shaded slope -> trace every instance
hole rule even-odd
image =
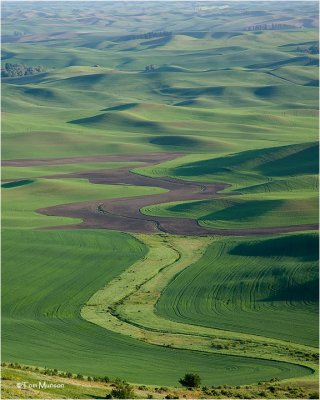
[[[229,169],[253,170],[268,175],[279,176],[303,174],[313,173],[317,173],[318,167],[318,144],[304,144],[300,145],[296,145],[265,149],[243,152],[225,157],[211,159],[194,163],[179,167],[172,171],[179,176],[196,176],[204,174],[214,174],[219,172],[223,172]]]
[[[276,253],[269,253],[270,241],[264,239],[248,241],[247,242],[224,240],[211,245],[202,259],[179,274],[165,289],[157,305],[157,311],[164,317],[186,323],[257,334],[317,346],[318,326],[314,322],[317,317],[317,291],[314,283],[318,277],[317,259],[318,249],[314,244],[315,236],[305,234],[273,239],[272,245],[277,249]],[[300,252],[291,251],[292,243],[297,243],[300,248]],[[301,251],[306,257],[301,258]]]

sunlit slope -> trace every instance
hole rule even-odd
[[[267,148],[231,153],[204,159],[199,159],[200,157],[189,156],[161,164],[163,165],[137,169],[137,172],[145,173],[151,176],[160,176],[166,174],[187,180],[218,181],[228,182],[232,184],[232,190],[237,189],[240,193],[244,190],[250,190],[257,191],[257,184],[273,184],[273,180],[279,180],[283,181],[301,177],[307,175],[316,175],[318,172],[318,142],[313,142],[294,145]],[[261,186],[261,191],[273,191],[265,189],[267,186]]]
[[[167,174],[184,179],[226,182],[230,184],[229,194],[222,198],[187,202],[181,202],[153,205],[143,208],[142,212],[149,215],[170,216],[197,219],[200,225],[211,228],[234,229],[232,228],[273,227],[306,224],[316,224],[318,220],[318,204],[317,199],[318,193],[318,145],[313,143],[295,145],[249,151],[198,161],[183,163],[184,158],[167,164],[169,168],[154,167],[138,169],[138,172],[153,175]],[[174,166],[173,162],[182,164]]]
[[[34,6],[24,3],[14,7],[5,4],[3,62],[45,66],[45,73],[3,79],[2,159],[37,159],[92,156],[87,170],[101,169],[94,156],[169,152],[182,154],[173,161],[134,171],[143,174],[206,182],[225,182],[230,184],[223,198],[152,206],[142,212],[196,219],[207,228],[236,228],[285,226],[316,222],[318,109],[318,56],[309,50],[319,42],[314,3],[297,4],[290,11],[281,3],[228,4],[226,8],[198,10],[192,3],[155,4],[137,12],[138,3],[101,2],[93,7],[68,3],[37,4],[41,12],[24,10]],[[83,179],[38,178],[50,174],[83,171],[81,163],[66,166],[4,167],[4,179],[20,179],[3,185],[3,262],[3,360],[48,367],[91,375],[118,376],[129,381],[157,385],[175,385],[187,371],[199,373],[204,385],[243,384],[279,378],[311,377],[311,370],[300,365],[259,359],[260,350],[238,356],[204,353],[188,349],[159,347],[126,336],[122,326],[113,332],[88,322],[81,317],[81,310],[90,298],[112,280],[116,280],[138,260],[146,260],[147,246],[127,234],[102,230],[74,230],[57,228],[82,221],[37,214],[36,209],[61,204],[160,193],[157,188],[123,185],[94,185]],[[316,346],[317,287],[316,240],[314,235],[304,233],[257,239],[216,239],[200,260],[178,274],[164,291],[155,310],[165,318],[186,323],[189,330],[201,336],[206,327],[223,328],[236,337],[239,332],[272,338]],[[310,363],[309,353],[296,354],[286,347],[267,346],[272,358],[281,347],[282,360]],[[293,25],[290,29],[251,31],[245,29],[266,20]],[[173,34],[145,38],[146,31],[169,31]],[[144,69],[151,64],[156,66],[153,72]],[[152,325],[152,319],[146,318],[146,327]]]
[[[199,224],[206,227],[223,229],[268,228],[305,224],[316,224],[318,219],[318,202],[316,193],[305,193],[298,191],[287,194],[287,192],[270,193],[264,194],[262,199],[260,192],[252,195],[226,197],[218,199],[178,203],[169,203],[156,205],[143,208],[142,213],[149,215],[188,218],[197,219]]]
[[[32,166],[27,167],[27,166],[22,167],[12,166],[3,166],[1,172],[2,172],[1,176],[3,180],[7,180],[27,177],[27,178],[51,176],[53,175],[74,173],[88,171],[99,171],[126,166],[127,165],[135,164],[137,163],[123,162],[88,162],[84,163],[78,163],[64,164]]]
[[[3,274],[6,290],[3,294],[3,340],[4,346],[3,359],[79,372],[85,374],[119,376],[134,382],[168,385],[174,385],[185,372],[185,365],[201,374],[206,384],[237,384],[275,378],[282,378],[307,375],[309,370],[292,364],[180,350],[157,347],[113,333],[86,322],[80,318],[80,310],[86,302],[101,286],[117,276],[138,259],[145,255],[146,249],[140,242],[124,234],[89,230],[75,231],[48,231],[30,230],[30,228],[73,222],[71,219],[58,219],[35,214],[35,208],[66,202],[127,195],[135,195],[141,188],[128,186],[94,185],[80,179],[36,179],[26,184],[2,189],[5,200],[4,217],[4,227],[12,227],[3,233],[3,259],[8,267]],[[238,371],[231,376],[227,372],[231,368]],[[150,367],[156,357],[157,363],[154,369]],[[153,188],[145,188],[145,194],[152,192]],[[21,275],[23,279],[11,279]],[[70,358],[64,354],[73,354]]]
[[[4,43],[5,61],[27,63],[31,61],[45,66],[58,68],[79,65],[91,66],[98,65],[124,70],[139,70],[144,69],[145,65],[152,63],[164,68],[173,66],[185,70],[192,69],[205,70],[230,68],[230,66],[257,68],[291,65],[307,66],[315,57],[305,53],[304,43],[315,43],[318,39],[316,29],[280,31],[245,32],[241,31],[227,32],[202,32],[202,38],[199,32],[186,31],[182,33],[177,32],[168,37],[129,40],[125,35],[113,37],[109,34],[98,34],[90,41],[90,35],[80,35],[76,38],[58,40],[54,43],[51,39],[33,43],[33,52],[28,55],[29,43],[16,42],[12,44]],[[139,57],[135,56],[134,52],[139,53]],[[104,57],[107,50],[108,58]],[[189,57],[192,53],[196,57]],[[50,50],[54,47],[55,53]]]
[[[144,255],[146,250],[137,240],[120,233],[85,231],[25,231],[5,232],[3,237],[5,242],[3,259],[7,266],[3,274],[4,289],[3,294],[3,361],[18,361],[23,363],[75,371],[85,374],[119,376],[130,381],[153,384],[176,385],[179,379],[185,372],[186,364],[190,370],[200,373],[205,384],[210,384],[254,382],[275,377],[283,378],[309,374],[308,369],[290,364],[180,350],[168,349],[150,345],[113,333],[83,320],[80,316],[80,309],[93,293],[110,280],[122,272],[125,268]],[[227,373],[231,368],[236,370],[232,375]],[[24,279],[11,279],[18,275]],[[39,245],[43,251],[38,253]]]
[[[224,239],[210,246],[203,258],[180,273],[165,289],[157,305],[157,312],[161,315],[174,320],[192,324],[215,327],[235,331],[253,333],[267,337],[280,338],[285,340],[317,346],[317,326],[315,322],[317,317],[318,284],[317,286],[318,272],[317,264],[318,242],[315,234],[298,234],[258,240]]]
[[[204,32],[196,34],[188,31],[166,37],[133,40],[96,34],[90,39],[83,36],[37,42],[31,48],[29,43],[5,43],[4,61],[31,64],[36,62],[47,66],[47,71],[37,75],[3,79],[3,159],[34,158],[40,153],[48,157],[163,151],[181,151],[187,153],[224,153],[316,140],[318,127],[317,110],[318,95],[316,84],[318,77],[317,56],[306,51],[317,41],[315,31],[289,31],[235,32],[231,34]],[[155,72],[145,72],[145,65],[156,64]]]
[[[2,190],[2,198],[3,202],[2,215],[2,224],[3,228],[19,229],[27,229],[56,226],[79,222],[82,220],[59,217],[48,217],[35,212],[37,209],[62,204],[93,200],[127,197],[161,192],[163,189],[156,188],[125,185],[94,185],[83,179],[37,179],[33,180],[29,180],[27,185],[17,186],[12,185],[8,187],[8,183]]]

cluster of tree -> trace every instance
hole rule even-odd
[[[263,24],[250,26],[246,28],[245,29],[245,30],[250,31],[272,30],[279,30],[292,29],[297,28],[296,26],[282,23],[273,23],[271,24]]]
[[[298,47],[297,50],[298,51],[307,53],[312,54],[319,54],[319,44],[315,44],[309,47],[305,48]]]
[[[315,66],[319,67],[319,59],[317,58],[312,58],[308,57],[308,62],[304,65]],[[315,83],[317,82],[316,86],[318,86],[319,82],[319,80],[314,80],[314,84]]]
[[[148,72],[156,70],[158,67],[156,65],[152,64],[145,66],[145,71],[149,71]]]
[[[2,42],[5,43],[15,42],[19,40],[25,33],[23,32],[18,31],[14,31],[13,34],[5,35],[2,36]]]
[[[133,399],[135,398],[135,394],[132,386],[125,381],[119,379],[115,381],[114,388],[113,388],[110,393],[106,395],[107,400],[108,399],[114,399],[112,398],[119,399]]]
[[[315,45],[313,45],[308,48],[307,51],[308,53],[313,54],[319,54],[319,44]]]
[[[265,382],[258,382],[257,384],[249,386],[234,386],[222,385],[209,387],[204,385],[201,390],[204,395],[202,398],[208,398],[209,395],[219,399],[224,398],[237,398],[241,399],[256,398],[276,398],[309,399],[319,399],[319,393],[313,391],[313,388],[284,385],[280,385],[279,378],[273,378]],[[41,368],[28,366],[17,363],[11,363],[1,362],[1,367],[5,367],[30,371],[52,376],[84,380],[86,379],[81,373],[75,374],[69,372],[62,372],[55,369]],[[114,388],[106,396],[107,399],[135,399],[134,387],[129,384],[125,381],[118,378],[110,386]],[[179,380],[182,386],[189,389],[200,388],[201,383],[201,379],[198,374],[186,373],[184,377]],[[89,377],[88,375],[87,380],[92,381],[107,383],[111,382],[108,377]],[[156,393],[163,394],[167,392],[169,388],[163,387],[153,389]],[[163,399],[179,399],[178,395],[168,393]],[[147,386],[139,386],[138,390],[148,390]],[[147,399],[153,399],[153,394],[148,394]],[[318,359],[318,354],[314,352],[314,360]]]
[[[106,399],[135,399],[134,387],[129,384],[125,381],[120,379],[117,379],[114,384],[114,387],[109,394],[106,395]],[[201,379],[199,375],[191,373],[186,373],[184,377],[179,380],[180,384],[185,387],[190,388],[196,388],[200,387],[201,383]],[[164,399],[175,399],[179,397],[172,395],[168,394]],[[144,386],[140,386],[139,389],[148,389]],[[162,389],[166,391],[168,388],[160,388],[159,391]]]
[[[14,31],[13,36],[17,37],[18,38],[22,37],[24,34],[23,32],[19,31]]]
[[[2,77],[16,77],[28,75],[32,75],[43,72],[45,71],[44,67],[40,66],[28,66],[21,64],[19,64],[5,63],[4,67],[1,69],[1,73]]]
[[[161,31],[157,32],[150,32],[143,34],[132,35],[130,36],[130,40],[147,39],[163,37],[170,36],[172,35],[172,32],[164,31]]]

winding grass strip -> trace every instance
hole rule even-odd
[[[81,316],[85,319],[106,329],[150,343],[161,346],[228,355],[246,356],[258,359],[271,359],[302,364],[315,369],[315,350],[311,347],[264,337],[178,322],[161,317],[155,313],[155,306],[166,286],[182,271],[200,260],[209,244],[215,241],[214,237],[191,238],[161,235],[136,235],[138,239],[148,246],[149,250],[144,259],[138,261],[119,276],[93,295],[81,311]]]

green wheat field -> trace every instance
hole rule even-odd
[[[107,398],[215,398],[219,399],[282,398],[318,399],[318,88],[319,84],[318,3],[314,1],[191,2],[55,1],[6,1],[2,6],[2,399],[40,398],[98,399]],[[188,373],[200,376],[201,381],[194,385],[178,382]],[[39,381],[53,384],[48,388],[40,387]]]

